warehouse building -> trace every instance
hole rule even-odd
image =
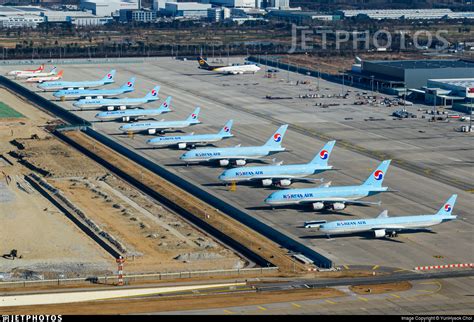
[[[118,11],[127,9],[131,10],[135,9],[139,9],[139,4],[138,0],[81,0],[80,7],[81,10],[86,10],[91,11],[94,15],[101,16],[105,16],[118,15]]]
[[[383,19],[429,19],[433,20],[440,19],[474,19],[474,12],[454,12],[450,9],[371,9],[367,10],[340,10],[335,12],[336,15],[339,15],[345,18],[354,18],[382,20]]]
[[[167,15],[175,17],[191,18],[198,19],[203,18],[207,18],[208,14],[208,9],[211,9],[211,4],[205,4],[194,2],[167,2],[165,5],[165,11]]]
[[[347,73],[351,80],[371,86],[375,86],[377,90],[389,89],[394,91],[406,88],[419,89],[427,85],[429,79],[447,79],[472,78],[474,74],[474,61],[458,59],[448,59],[444,60],[436,59],[431,60],[396,60],[392,61],[386,60],[365,61],[365,60],[360,61],[353,66],[352,70]]]
[[[426,86],[423,89],[425,97],[425,103],[432,105],[436,105],[451,106],[455,109],[463,112],[467,112],[467,107],[471,107],[466,103],[472,103],[474,100],[474,78],[463,78],[461,79],[454,78],[450,79],[429,79]]]

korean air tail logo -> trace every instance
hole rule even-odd
[[[377,170],[376,172],[375,170],[374,177],[377,180],[382,180],[383,178],[384,173],[383,172],[382,170]]]
[[[107,74],[107,77],[110,81],[113,77],[112,74],[108,73],[110,74]]]
[[[450,212],[452,209],[451,205],[449,204],[445,204],[444,209],[446,212]]]
[[[320,153],[320,157],[322,160],[326,160],[327,159],[329,154],[327,150],[322,150]]]
[[[156,95],[157,97],[157,91],[153,89],[151,92],[151,96],[155,97]]]
[[[225,126],[223,130],[224,130],[224,132],[228,133],[230,131],[229,127]]]
[[[163,107],[167,108],[168,106],[167,102],[163,102],[163,105],[162,103]]]
[[[273,140],[277,143],[281,142],[282,138],[281,134],[277,133],[273,136]]]
[[[133,86],[132,82],[127,82],[127,87],[132,87]]]
[[[196,119],[197,117],[197,116],[194,112],[191,116],[192,119]]]

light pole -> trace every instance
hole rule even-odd
[[[317,87],[318,92],[320,89],[320,71],[318,66],[318,72]]]
[[[473,108],[473,104],[474,98],[471,98],[470,110],[469,125],[469,130],[471,133],[472,129],[472,122],[473,112],[472,114]]]
[[[289,55],[287,55],[287,81],[289,84],[290,80],[290,64]]]

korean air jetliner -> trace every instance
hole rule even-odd
[[[143,97],[139,98],[125,98],[103,99],[82,99],[74,103],[73,102],[73,106],[80,108],[99,108],[106,107],[110,112],[116,108],[124,110],[128,107],[144,104],[155,101],[159,99],[158,94],[161,86],[155,86],[148,94]]]
[[[133,77],[120,87],[113,89],[83,89],[65,90],[61,90],[54,92],[53,96],[62,100],[74,99],[78,99],[83,98],[90,99],[94,98],[97,99],[101,99],[105,97],[116,96],[126,93],[134,91],[135,76]]]
[[[132,120],[136,120],[141,117],[153,117],[161,114],[166,113],[171,111],[170,106],[172,97],[170,95],[161,105],[158,109],[137,109],[121,110],[101,112],[94,116],[102,121],[105,120],[115,120],[119,119],[123,121],[123,122],[127,122]]]
[[[246,164],[248,160],[256,160],[275,153],[281,152],[286,150],[281,145],[285,133],[288,126],[287,124],[281,126],[264,145],[258,146],[241,147],[240,145],[233,147],[219,148],[202,148],[190,150],[179,158],[187,163],[196,162],[218,162],[220,166],[226,166],[233,162],[238,166],[242,166]]]
[[[289,186],[294,181],[308,181],[312,182],[315,181],[305,177],[332,169],[332,166],[327,165],[329,158],[336,141],[330,141],[318,152],[310,162],[301,164],[282,165],[281,163],[274,165],[247,167],[241,167],[229,169],[223,172],[219,177],[220,181],[229,182],[254,181],[261,181],[263,186],[268,186],[275,185],[284,187]]]
[[[43,63],[40,67],[34,70],[14,70],[7,73],[8,76],[16,76],[20,74],[27,73],[27,74],[32,73],[39,73],[43,71],[44,69],[44,65]]]
[[[38,88],[44,91],[56,91],[64,89],[70,89],[68,90],[77,89],[83,89],[88,88],[99,87],[107,84],[114,83],[115,70],[111,70],[105,77],[100,80],[92,81],[70,82],[72,81],[58,81],[46,82],[38,85]]]
[[[177,145],[179,149],[185,149],[189,144],[193,147],[198,144],[205,144],[218,141],[232,137],[231,130],[233,124],[233,120],[229,120],[224,126],[218,133],[206,134],[194,134],[179,136],[163,136],[150,139],[145,143],[155,146],[164,146]]]
[[[36,72],[37,71],[31,72],[26,72],[15,75],[15,78],[19,79],[23,78],[40,77],[54,76],[57,72],[56,71],[57,69],[58,68],[54,67],[49,71],[51,72],[42,72],[44,71]]]
[[[125,133],[132,132],[148,132],[150,135],[158,133],[156,132],[164,133],[164,130],[169,129],[176,129],[188,127],[197,124],[201,123],[198,118],[200,108],[196,106],[196,109],[189,115],[187,119],[183,120],[173,121],[163,121],[165,120],[154,122],[140,122],[128,124],[122,126],[118,129]]]
[[[457,195],[453,194],[439,210],[436,214],[389,217],[386,209],[375,218],[352,220],[335,221],[321,224],[317,227],[308,225],[307,228],[317,228],[328,235],[335,234],[362,233],[363,232],[372,231],[375,238],[382,238],[387,236],[392,237],[396,237],[398,232],[422,229],[456,219],[458,217],[451,214],[453,210],[456,201]]]
[[[384,160],[377,168],[366,180],[362,185],[354,186],[344,186],[330,187],[326,185],[319,187],[300,189],[293,189],[278,191],[271,194],[265,199],[265,203],[272,206],[295,205],[311,205],[314,210],[320,210],[326,208],[331,208],[335,210],[343,210],[347,204],[372,205],[374,204],[378,205],[381,203],[358,201],[363,198],[387,191],[388,187],[382,187],[383,180],[390,164],[391,160]]]

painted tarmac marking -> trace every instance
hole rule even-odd
[[[372,270],[375,270],[379,268],[379,265],[376,265],[372,267]]]
[[[293,307],[294,306],[296,308],[301,308],[302,306],[296,303],[291,303]]]
[[[329,300],[325,300],[326,303],[333,304],[333,305],[337,303],[336,302]]]
[[[367,302],[369,300],[366,298],[362,297],[358,297],[359,300]]]
[[[260,310],[265,311],[268,309],[266,308],[261,306],[257,306]]]
[[[235,313],[229,310],[223,310],[224,313],[229,314],[233,314]]]

